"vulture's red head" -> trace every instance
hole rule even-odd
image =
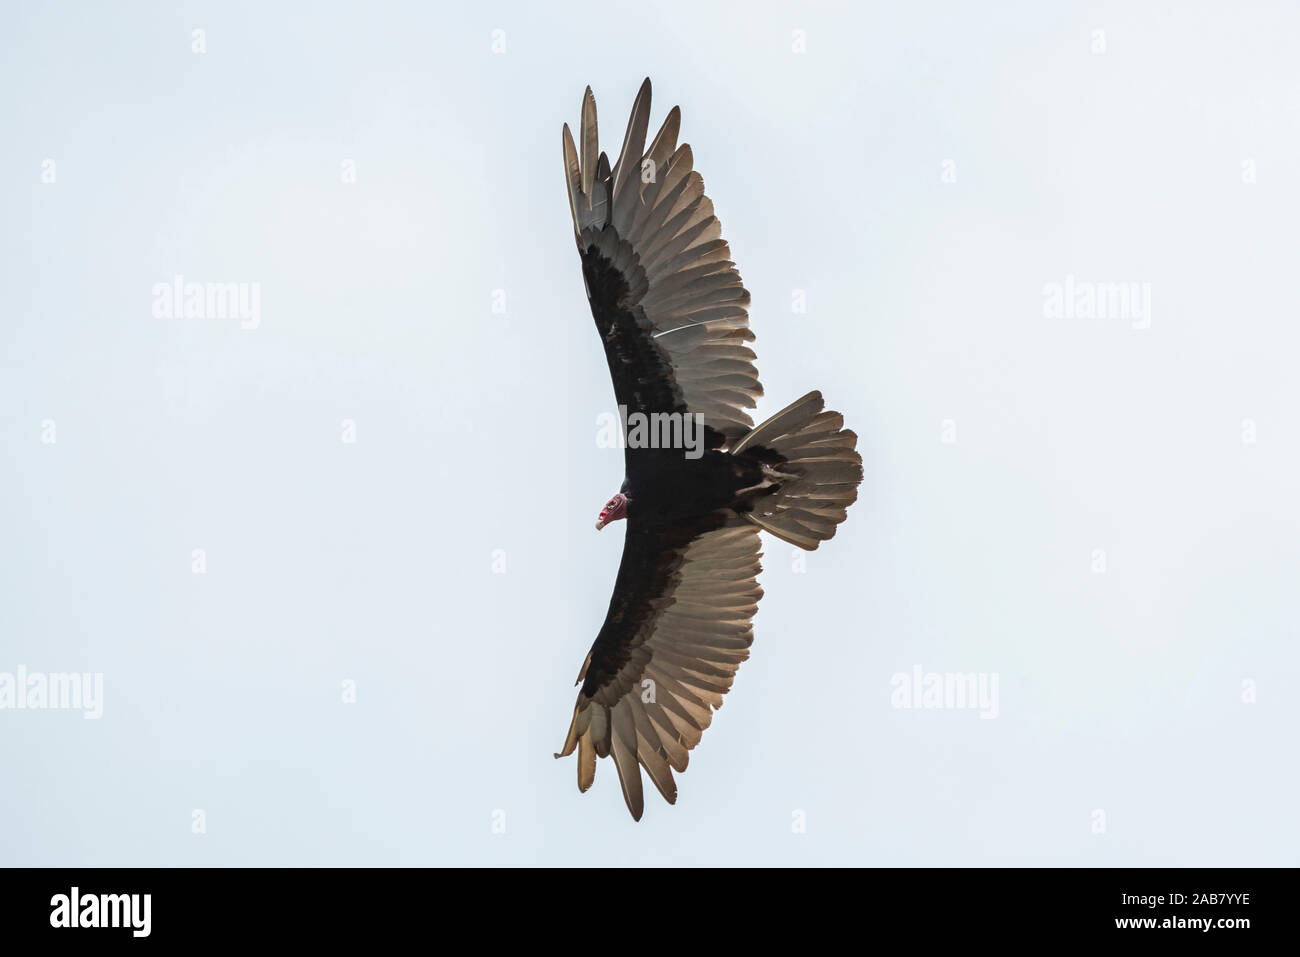
[[[621,492],[614,495],[600,512],[596,524],[597,531],[615,521],[626,518],[627,497]]]

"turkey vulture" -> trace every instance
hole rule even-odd
[[[567,124],[563,127],[563,154],[571,213],[587,294],[624,420],[625,481],[599,514],[597,528],[626,517],[628,530],[609,610],[578,677],[581,688],[559,758],[577,752],[578,787],[584,793],[593,782],[597,757],[613,756],[627,808],[638,821],[644,809],[641,767],[670,805],[677,797],[672,770],[682,771],[748,652],[759,597],[760,529],[807,551],[833,536],[864,475],[855,436],[813,390],[755,428],[748,411],[762,392],[756,373],[747,313],[748,298],[688,145],[677,145],[681,112],[675,106],[646,148],[652,85],[647,77],[636,98],[619,156],[613,166],[598,148],[596,106],[590,87],[585,91],[577,144]],[[680,442],[635,441],[627,424],[637,416],[675,415],[701,426],[699,448],[685,450]]]

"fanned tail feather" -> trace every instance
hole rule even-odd
[[[732,447],[733,455],[760,446],[778,453],[784,461],[767,469],[780,486],[775,492],[754,499],[753,510],[744,517],[779,538],[804,550],[815,550],[822,541],[832,538],[838,524],[845,519],[847,507],[855,501],[863,473],[861,457],[856,450],[857,434],[843,427],[843,417],[837,412],[825,410],[821,392],[813,390],[759,425]]]

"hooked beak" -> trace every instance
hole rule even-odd
[[[627,497],[621,492],[616,495],[599,511],[595,527],[599,531],[607,525],[624,518],[626,514]]]

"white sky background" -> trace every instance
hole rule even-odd
[[[0,17],[0,276],[7,300],[0,326],[0,670],[103,672],[104,718],[63,711],[0,711],[0,864],[1294,864],[1300,550],[1297,220],[1300,203],[1300,14],[1294,4],[1059,3],[805,6],[660,2],[573,13],[562,5],[311,4],[5,4]],[[559,144],[589,82],[600,106],[602,145],[616,155],[637,85],[654,80],[653,129],[674,103],[752,299],[765,416],[815,387],[858,433],[867,474],[846,525],[796,573],[790,547],[768,537],[754,649],[667,807],[648,784],[644,821],[631,823],[609,761],[579,796],[573,760],[553,761],[571,716],[574,677],[605,613],[624,533],[591,525],[622,477],[621,453],[596,447],[596,416],[615,404],[573,248]],[[174,277],[262,284],[261,324],[153,318],[151,289]],[[997,673],[1000,716],[891,708],[891,675],[912,670]],[[1077,281],[1150,283],[1150,329],[1123,319],[1045,319],[1044,285]],[[340,441],[340,420],[356,420],[357,443]],[[207,53],[191,53],[192,29],[206,29]],[[207,574],[191,574],[194,548],[207,551]],[[342,680],[356,681],[357,704],[340,703]]]

